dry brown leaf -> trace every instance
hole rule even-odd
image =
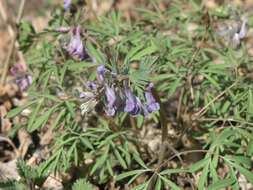
[[[7,110],[5,106],[3,105],[1,106],[0,107],[1,123],[1,131],[3,134],[7,134],[9,130],[10,130],[12,125],[9,119],[7,118],[5,118],[6,113],[7,115]]]
[[[19,149],[20,155],[18,155],[22,158],[24,158],[31,144],[32,146],[33,142],[31,137],[28,133],[28,132],[23,129],[20,129],[18,132],[18,136],[20,143]]]
[[[16,169],[16,164],[17,160],[15,159],[13,160],[12,160],[6,163],[1,163],[0,161],[0,179],[4,180],[5,179],[14,179],[18,180],[19,178],[19,176]]]

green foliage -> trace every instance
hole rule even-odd
[[[82,11],[78,9],[76,14],[70,16],[67,11],[54,12],[50,24],[52,28],[56,25],[68,26],[82,24],[89,32],[83,41],[90,54],[96,59],[95,63],[88,59],[79,61],[69,55],[65,48],[69,42],[69,34],[47,30],[37,35],[30,24],[23,23],[21,28],[22,34],[19,39],[22,50],[26,53],[26,57],[29,68],[34,73],[34,80],[32,86],[28,89],[30,101],[25,104],[10,111],[6,117],[13,118],[19,114],[25,119],[24,123],[15,126],[9,135],[13,138],[17,130],[25,126],[28,132],[41,132],[41,128],[61,131],[50,145],[49,158],[34,170],[26,165],[24,161],[18,161],[17,167],[21,181],[10,180],[0,183],[0,189],[21,189],[28,186],[28,181],[32,180],[32,186],[41,185],[50,173],[67,172],[74,168],[82,171],[76,182],[72,185],[73,190],[84,189],[92,189],[91,183],[98,185],[109,183],[115,175],[117,183],[124,179],[127,186],[134,183],[141,175],[147,175],[147,180],[137,185],[131,189],[146,189],[151,184],[152,180],[156,175],[155,189],[169,188],[178,190],[183,188],[176,179],[179,174],[186,178],[199,175],[195,189],[219,189],[229,187],[239,190],[238,173],[242,174],[249,183],[253,184],[252,164],[250,159],[253,152],[253,90],[251,73],[253,60],[242,40],[239,47],[226,46],[222,45],[219,33],[215,28],[213,23],[237,21],[242,13],[237,10],[227,6],[212,9],[207,12],[203,9],[204,1],[183,1],[173,0],[167,11],[161,11],[156,0],[151,0],[152,10],[136,8],[142,18],[133,23],[123,21],[121,13],[113,11],[102,17],[97,25],[87,23],[83,24],[81,19]],[[80,105],[86,104],[78,96],[77,88],[87,92],[87,80],[96,82],[96,69],[98,65],[103,65],[118,76],[115,85],[122,85],[122,80],[127,80],[132,90],[141,100],[145,99],[144,93],[149,82],[153,82],[168,115],[174,117],[169,119],[182,130],[180,136],[189,132],[190,138],[198,137],[205,140],[200,141],[203,148],[199,150],[203,155],[200,160],[188,166],[183,165],[179,168],[169,168],[171,159],[163,161],[164,167],[161,171],[149,166],[152,156],[143,155],[144,146],[138,135],[144,124],[149,120],[139,115],[136,124],[138,129],[134,128],[135,119],[131,120],[125,112],[112,117],[105,116],[98,108],[105,97],[101,95],[104,89],[99,89],[96,98],[88,101],[90,106],[80,111]],[[218,172],[221,167],[230,169],[225,178],[220,176]],[[157,123],[162,123],[162,114],[153,113],[153,120]],[[248,17],[248,25],[253,26],[253,17],[251,13]],[[28,117],[22,111],[28,108],[32,111]],[[173,159],[184,154],[173,152]],[[197,25],[196,29],[189,29],[190,24]],[[212,22],[207,24],[208,14],[211,18]],[[87,112],[95,108],[96,114]],[[184,115],[189,116],[189,121],[185,121]],[[201,129],[195,132],[195,128]],[[194,152],[184,152],[188,154]]]
[[[41,187],[46,180],[50,174],[49,171],[42,171],[41,169],[43,164],[45,163],[41,163],[38,167],[34,168],[32,168],[26,164],[27,163],[23,160],[18,160],[16,164],[17,170],[18,173],[21,179],[19,181],[15,180],[8,180],[1,182],[0,183],[0,188],[2,188],[4,190],[21,190],[34,189],[36,185],[37,186]]]
[[[92,185],[87,182],[86,181],[81,179],[82,180],[77,180],[79,181],[75,182],[72,188],[72,190],[85,190],[83,189],[88,190],[93,190],[93,189]]]

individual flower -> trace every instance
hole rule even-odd
[[[10,71],[12,75],[16,76],[16,84],[20,86],[21,90],[24,91],[32,84],[33,80],[31,75],[27,75],[25,72],[25,71],[22,66],[23,65],[18,64],[17,69],[17,70],[13,67],[10,68]]]
[[[66,10],[71,4],[72,0],[65,0],[64,3],[63,8]]]
[[[152,94],[151,90],[153,87],[153,83],[150,83],[148,87],[146,89],[145,95],[147,103],[147,106],[146,107],[148,112],[151,113],[152,111],[156,111],[160,109],[160,107],[159,103],[156,102]]]
[[[85,56],[86,52],[84,50],[83,42],[82,42],[80,33],[82,28],[81,25],[78,25],[76,29],[76,35],[74,36],[73,32],[73,28],[71,28],[70,33],[70,42],[67,47],[68,48],[66,48],[70,55],[72,56],[77,55],[81,61],[82,60],[83,60]]]
[[[125,80],[124,82],[124,88],[125,98],[126,96],[124,111],[128,113],[134,117],[136,117],[140,114],[146,116],[147,114],[146,108],[141,104],[141,102],[138,97],[135,96],[131,91],[129,87],[126,82]]]
[[[104,84],[104,78],[105,72],[108,70],[103,66],[98,66],[97,69],[97,73],[96,78],[99,84],[102,85]]]
[[[32,76],[29,75],[24,78],[17,80],[16,79],[17,84],[20,84],[21,90],[24,91],[32,84]]]
[[[244,39],[246,37],[247,31],[246,25],[247,21],[247,18],[245,17],[242,19],[242,23],[241,28],[239,33],[239,37],[240,39]]]
[[[222,41],[226,47],[227,46],[232,45],[233,48],[237,48],[240,44],[241,40],[245,38],[247,33],[247,27],[246,29],[247,19],[245,15],[242,19],[235,24],[227,25],[222,25],[220,28],[219,35],[221,39],[223,39]]]
[[[107,115],[111,115],[111,116],[119,113],[124,111],[124,107],[125,103],[120,96],[120,89],[115,89],[113,85],[113,87],[109,87],[109,86],[106,82],[105,84],[105,92],[106,100],[104,104],[105,104],[105,113],[106,111]]]
[[[116,100],[116,95],[114,87],[109,87],[109,86],[106,82],[105,85],[105,94],[107,99],[107,103],[108,102],[106,106],[109,108],[113,108],[113,106]]]

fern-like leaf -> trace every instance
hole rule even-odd
[[[93,190],[93,188],[91,184],[87,182],[83,179],[76,181],[72,187],[73,190]]]
[[[23,184],[15,180],[6,180],[1,182],[0,183],[0,189],[3,190],[27,190],[30,189]]]

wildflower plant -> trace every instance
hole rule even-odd
[[[117,179],[115,183],[121,190],[130,186],[134,189],[183,189],[190,186],[194,189],[216,189],[228,187],[239,190],[241,185],[237,175],[243,175],[248,182],[253,184],[252,164],[253,142],[252,128],[253,122],[253,101],[252,78],[251,73],[242,71],[251,71],[253,60],[246,48],[247,29],[253,24],[253,15],[243,17],[236,31],[231,32],[232,25],[217,31],[214,23],[231,21],[231,13],[221,9],[205,10],[203,1],[188,1],[186,5],[174,0],[166,11],[161,11],[156,1],[149,1],[153,8],[149,10],[139,8],[135,9],[142,18],[132,23],[124,21],[120,12],[112,11],[100,17],[98,23],[87,22],[82,18],[83,10],[79,9],[73,2],[66,0],[59,10],[52,14],[49,29],[37,34],[27,22],[27,39],[20,38],[20,43],[25,44],[22,49],[26,54],[27,63],[33,74],[32,85],[28,88],[29,102],[10,111],[6,117],[11,118],[19,115],[25,118],[20,125],[28,131],[40,133],[42,129],[60,131],[59,135],[48,145],[49,149],[48,156],[39,166],[36,176],[75,171],[73,189],[92,188],[91,184],[102,186]],[[161,132],[160,150],[151,155],[146,149],[138,133],[149,122],[154,123]],[[186,151],[177,149],[185,136],[199,141],[201,148]],[[201,154],[200,159],[194,163],[187,164],[183,155],[189,155],[195,152]],[[220,40],[221,36],[231,40],[235,35],[240,42],[235,49],[229,42],[224,46]],[[168,123],[175,123],[175,136],[168,136]],[[32,110],[29,116],[21,115],[24,109]],[[170,163],[174,160],[181,160],[175,169]],[[137,178],[142,175],[146,175],[145,180],[137,184]],[[16,183],[0,183],[1,188],[8,187]],[[193,23],[199,26],[194,30],[189,30],[188,26]],[[223,175],[218,171],[222,168],[227,168],[227,174]],[[77,7],[76,13],[70,12],[71,5]],[[22,184],[29,185],[22,177]],[[179,177],[186,179],[180,183]],[[238,9],[235,14],[242,14]],[[217,58],[222,63],[217,63]]]

